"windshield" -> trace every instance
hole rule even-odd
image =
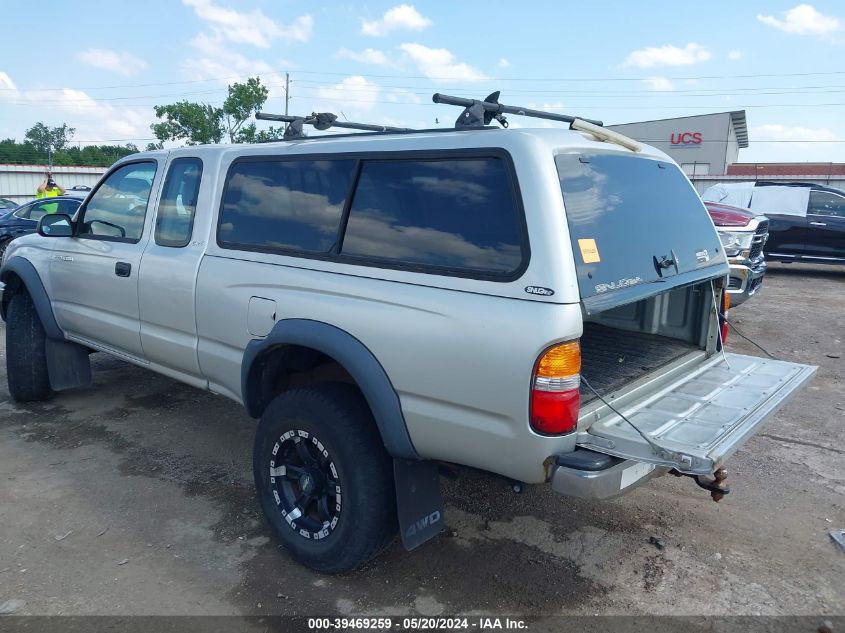
[[[581,299],[601,295],[605,300],[620,292],[632,301],[646,294],[718,274],[725,266],[719,238],[701,200],[682,172],[675,164],[629,155],[597,153],[557,155],[556,160],[573,247]]]

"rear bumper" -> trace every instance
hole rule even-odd
[[[609,499],[625,493],[652,479],[668,472],[666,468],[631,460],[625,460],[579,449],[575,453],[590,453],[595,456],[609,458],[606,462],[594,464],[599,468],[580,468],[568,459],[573,453],[557,456],[557,462],[552,471],[551,483],[554,491],[563,495],[586,499]]]
[[[742,263],[730,262],[730,274],[728,292],[730,294],[731,304],[735,306],[741,304],[754,295],[760,290],[767,267],[764,259],[761,257],[757,262],[748,262],[747,260]]]

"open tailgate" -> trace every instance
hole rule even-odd
[[[586,431],[578,434],[577,443],[584,448],[624,458],[671,468],[687,474],[710,475],[750,437],[764,421],[772,415],[811,378],[817,368],[813,366],[736,354],[726,354],[727,363],[720,355],[715,355],[681,380],[621,409],[622,413],[661,450],[651,445],[629,424],[604,404],[594,413],[598,418]]]

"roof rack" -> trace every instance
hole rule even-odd
[[[592,134],[597,139],[614,143],[636,152],[641,151],[641,144],[619,133],[603,128],[602,121],[578,118],[570,115],[559,114],[515,106],[509,106],[498,102],[500,91],[496,91],[482,101],[435,93],[432,98],[433,102],[464,107],[463,111],[454,124],[457,129],[471,128],[482,128],[490,124],[494,119],[507,129],[508,122],[504,114],[512,114],[569,123],[570,128]]]
[[[283,140],[293,140],[307,138],[303,130],[303,125],[311,125],[318,130],[325,130],[333,127],[338,128],[361,130],[376,132],[403,132],[414,131],[409,128],[403,128],[343,121],[337,121],[337,115],[328,112],[316,113],[306,116],[299,116],[281,115],[259,112],[255,114],[255,119],[285,122],[289,123],[285,130]]]

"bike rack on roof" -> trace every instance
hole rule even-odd
[[[636,141],[619,133],[604,128],[602,121],[578,118],[573,116],[502,104],[498,100],[500,92],[496,91],[482,101],[435,93],[432,98],[435,103],[462,106],[464,110],[455,122],[455,129],[496,129],[489,127],[494,119],[504,128],[509,127],[505,114],[512,114],[569,123],[571,129],[588,133],[598,140],[617,144],[635,152],[641,151],[641,145]],[[424,130],[342,121],[337,121],[337,115],[328,112],[316,113],[306,116],[281,115],[259,112],[255,119],[285,122],[289,124],[285,129],[283,140],[288,141],[308,138],[302,129],[306,125],[311,125],[318,130],[326,130],[332,128],[343,128],[378,133],[403,133],[449,131],[445,129]]]
[[[299,116],[281,115],[259,112],[255,114],[255,119],[285,122],[289,123],[285,131],[283,140],[294,140],[308,138],[303,129],[303,125],[311,125],[318,130],[326,130],[332,128],[339,128],[379,132],[403,132],[414,131],[409,128],[403,128],[360,123],[337,120],[337,115],[328,112],[316,113],[306,116]]]
[[[496,91],[482,101],[435,93],[432,98],[434,103],[460,106],[465,108],[457,120],[455,128],[482,127],[491,123],[493,119],[497,120],[503,127],[508,128],[508,122],[503,114],[513,114],[562,122],[571,124],[578,119],[574,116],[559,114],[515,106],[509,106],[498,102],[500,91]],[[579,119],[595,126],[603,126],[602,121],[587,119]]]
[[[431,99],[436,103],[461,106],[464,110],[455,122],[455,129],[482,128],[490,124],[494,119],[507,129],[508,123],[505,114],[512,114],[569,123],[571,129],[589,133],[599,140],[615,143],[635,152],[641,151],[641,145],[636,141],[616,132],[603,128],[603,121],[579,118],[569,115],[559,114],[515,106],[502,105],[498,100],[500,92],[496,91],[482,101],[435,93]]]

